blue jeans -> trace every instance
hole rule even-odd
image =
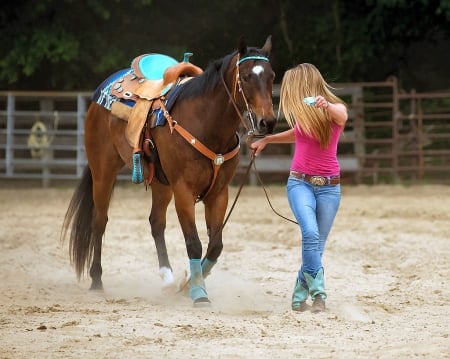
[[[289,176],[287,183],[287,197],[292,211],[300,227],[302,236],[302,263],[298,277],[302,283],[307,284],[303,274],[305,272],[314,277],[322,267],[322,258],[325,247],[326,241],[332,226],[340,204],[341,194],[341,190],[340,185],[333,185],[315,186],[304,180]]]

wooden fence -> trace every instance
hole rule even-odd
[[[449,173],[450,169],[450,92],[418,93],[414,91],[408,92],[400,90],[396,78],[393,77],[384,82],[348,83],[333,83],[336,94],[345,99],[349,106],[349,120],[339,143],[338,151],[344,182],[376,184],[381,183],[450,183]],[[283,145],[270,145],[256,161],[256,165],[259,171],[265,174],[265,180],[281,181],[277,173],[282,173],[285,180],[294,147]],[[247,152],[240,164],[245,165],[250,160]],[[285,129],[287,125],[280,123],[278,131]],[[254,174],[250,182],[257,183]]]
[[[337,94],[345,99],[349,105],[350,118],[339,144],[339,159],[344,179],[353,183],[449,183],[450,159],[450,93],[421,93],[399,91],[396,78],[383,82],[333,84]],[[0,92],[0,179],[37,179],[42,181],[43,186],[48,186],[52,180],[79,179],[86,164],[83,141],[84,131],[84,119],[91,93],[85,92]],[[256,161],[256,166],[265,182],[283,183],[287,176],[293,149],[292,145],[270,145]],[[241,164],[236,179],[241,176],[249,161],[248,147],[242,145]],[[285,121],[280,120],[276,128],[277,132],[287,128]],[[119,175],[119,179],[130,180],[130,173],[126,170]],[[276,108],[279,90],[277,85],[274,90],[274,103]],[[254,172],[250,177],[250,183],[257,184]]]

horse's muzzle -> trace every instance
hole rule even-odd
[[[266,119],[262,119],[258,121],[257,124],[256,128],[258,132],[258,134],[263,135],[272,134],[275,126],[275,119],[268,120]]]

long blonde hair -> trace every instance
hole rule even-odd
[[[314,97],[320,95],[324,97],[328,102],[346,104],[339,98],[331,92],[332,87],[324,80],[320,72],[314,65],[307,63],[303,63],[286,71],[281,84],[279,109],[278,114],[278,118],[282,113],[292,129],[296,125],[300,131],[309,136],[318,140],[322,148],[326,148],[329,144],[331,139],[331,124],[332,120],[330,114],[326,109],[313,107],[307,104],[302,100],[306,97]]]

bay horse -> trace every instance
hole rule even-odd
[[[208,305],[210,301],[206,289],[204,280],[216,263],[223,249],[222,235],[223,225],[229,199],[228,188],[238,166],[240,139],[237,134],[241,125],[259,135],[272,133],[276,121],[272,101],[272,90],[274,75],[269,59],[272,45],[270,35],[262,48],[248,47],[244,39],[240,39],[237,50],[209,64],[206,70],[186,83],[177,98],[167,117],[172,121],[171,127],[167,124],[152,129],[153,142],[159,158],[155,179],[150,182],[152,203],[149,221],[156,248],[159,265],[159,273],[163,280],[163,287],[174,286],[174,278],[168,256],[165,239],[166,213],[169,204],[174,197],[176,211],[185,241],[190,267],[189,294],[195,306]],[[126,140],[125,134],[127,122],[115,116],[106,108],[92,101],[89,106],[85,121],[85,147],[88,163],[69,204],[64,220],[61,235],[62,240],[70,233],[69,253],[79,280],[87,268],[92,280],[90,289],[103,289],[101,260],[102,240],[108,220],[108,210],[117,175],[124,166],[132,166],[133,149]],[[195,206],[198,201],[203,201],[208,238],[208,246],[204,258],[195,220]],[[161,172],[167,181],[161,180]],[[200,151],[199,147],[207,152]]]

